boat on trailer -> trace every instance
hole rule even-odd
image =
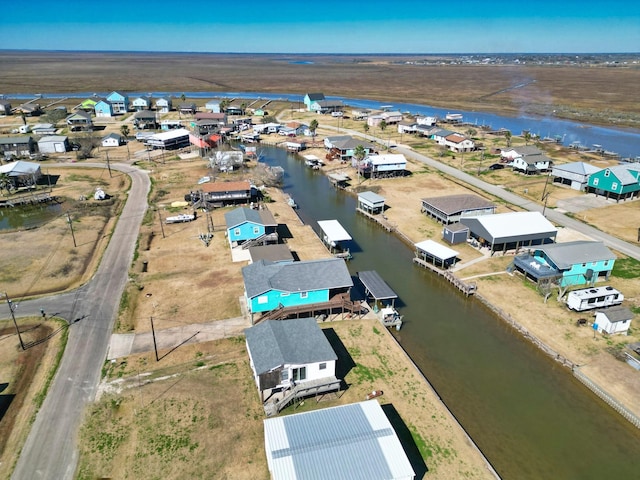
[[[167,224],[180,223],[184,223],[193,221],[196,217],[195,214],[179,214],[179,215],[167,217],[165,221]]]

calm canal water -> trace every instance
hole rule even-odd
[[[640,470],[640,432],[623,419],[561,368],[520,337],[475,299],[464,297],[440,278],[411,264],[413,252],[395,236],[386,232],[355,212],[356,201],[353,197],[332,187],[325,176],[306,167],[300,159],[279,148],[262,148],[263,160],[269,164],[282,166],[286,171],[284,190],[292,195],[298,204],[300,217],[318,231],[317,220],[338,219],[355,240],[350,246],[355,258],[348,264],[352,274],[361,270],[377,270],[400,296],[399,309],[407,321],[400,332],[394,332],[402,346],[433,385],[451,410],[504,479],[567,479],[638,478]]]
[[[36,227],[49,221],[63,213],[63,205],[58,203],[51,203],[38,205],[13,207],[0,208],[0,231],[11,230],[22,230]]]

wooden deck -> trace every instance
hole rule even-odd
[[[438,274],[443,277],[467,296],[472,295],[477,291],[477,284],[474,282],[467,283],[457,277],[451,271],[441,269],[432,264],[414,256],[413,262]]]
[[[0,200],[0,207],[12,207],[26,205],[34,205],[42,203],[58,202],[58,197],[52,196],[48,193],[39,193],[27,194],[9,199],[4,200]]]
[[[340,309],[339,315],[344,319],[345,313],[350,316],[362,316],[363,312],[363,306],[361,301],[351,301],[348,293],[333,296],[328,302],[324,302],[298,306],[286,307],[282,306],[278,308],[265,313],[259,319],[255,321],[255,324],[265,320],[281,320],[294,316],[298,317],[302,314],[309,314],[313,316],[316,313],[321,313],[326,311],[330,312],[335,309]]]

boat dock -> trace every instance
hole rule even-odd
[[[373,309],[376,314],[383,325],[387,327],[394,327],[398,330],[400,330],[404,316],[398,314],[394,305],[398,296],[376,271],[363,271],[356,273],[364,288],[367,299],[372,298],[374,299]]]
[[[377,223],[381,226],[388,232],[395,232],[396,228],[387,218],[384,214],[380,214],[374,215],[368,212],[361,208],[357,207],[356,210],[358,212]]]
[[[418,257],[414,257],[413,262],[438,274],[443,277],[467,296],[472,295],[477,291],[477,284],[473,282],[468,283],[455,276],[451,271],[442,269]]]
[[[348,260],[352,258],[349,249],[340,244],[343,242],[352,240],[353,239],[337,220],[324,220],[317,222],[322,232],[322,241],[330,252],[336,257]]]
[[[12,207],[28,205],[35,205],[37,204],[53,202],[53,201],[58,202],[57,197],[53,196],[47,192],[48,193],[30,194],[26,194],[22,196],[4,200],[0,200],[0,207]]]

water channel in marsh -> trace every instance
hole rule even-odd
[[[305,166],[301,158],[276,147],[260,147],[263,162],[285,168],[284,191],[292,196],[299,207],[299,216],[318,232],[317,220],[337,219],[354,239],[349,245],[354,258],[347,264],[352,274],[362,270],[376,270],[399,295],[398,306],[406,321],[400,331],[393,333],[503,479],[568,479],[636,478],[640,469],[640,432],[577,381],[568,370],[554,362],[525,340],[476,299],[464,297],[445,280],[412,264],[413,252],[408,245],[355,212],[356,199],[344,191],[335,189],[324,175]]]

